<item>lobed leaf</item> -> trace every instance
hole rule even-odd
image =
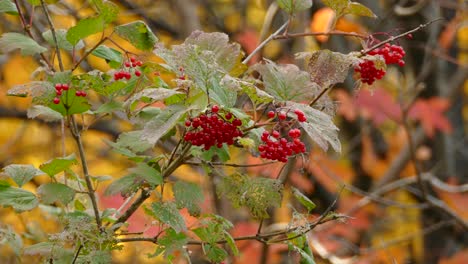
[[[10,206],[19,211],[28,211],[34,209],[38,204],[38,200],[36,196],[31,192],[18,188],[2,185],[0,185],[0,205],[5,206]]]
[[[265,64],[257,64],[251,67],[253,70],[257,71],[261,74],[265,88],[265,91],[273,96],[276,100],[283,101],[302,101],[311,100],[319,89],[319,87],[314,83],[310,81],[310,74],[301,70],[295,65],[291,64],[283,65],[278,65],[271,61],[267,60]]]
[[[221,198],[221,196],[225,197],[231,201],[234,207],[239,207],[244,206],[248,207],[253,216],[260,219],[269,217],[267,210],[270,207],[275,207],[280,205],[281,201],[283,186],[276,180],[260,177],[252,178],[248,176],[240,174],[235,174],[223,178],[221,182],[217,186],[217,193]]]
[[[30,181],[33,177],[44,174],[42,171],[29,164],[27,165],[16,164],[12,164],[7,166],[3,169],[6,174],[7,175],[20,187],[21,187],[26,183]]]
[[[337,83],[341,83],[345,80],[348,75],[349,68],[358,60],[355,57],[347,54],[343,54],[338,52],[333,52],[329,50],[322,50],[311,53],[308,62],[308,70],[310,74],[310,80],[315,83],[319,86],[323,88],[329,87]]]
[[[172,89],[158,88],[148,88],[144,90],[135,94],[131,97],[125,101],[124,106],[126,108],[132,108],[133,104],[140,100],[145,100],[145,102],[149,104],[154,102],[156,101],[160,101],[165,99],[176,94],[182,94],[182,93]]]
[[[156,202],[151,204],[151,208],[146,208],[146,212],[155,218],[162,223],[166,224],[172,228],[178,233],[187,229],[184,220],[182,216],[179,212],[177,208],[175,203],[171,202]]]
[[[22,34],[11,32],[2,34],[0,38],[0,48],[3,53],[7,53],[17,49],[20,49],[22,55],[32,55],[42,53],[48,50],[46,48],[41,46],[35,41],[29,37]]]
[[[163,179],[161,174],[160,171],[159,171],[145,163],[141,162],[139,164],[138,162],[137,167],[136,167],[129,169],[130,172],[138,176],[147,182],[153,187],[154,187],[163,183]]]
[[[161,137],[171,130],[178,122],[182,115],[186,113],[189,109],[183,106],[179,105],[171,105],[161,110],[160,114],[147,123],[143,129],[141,139],[146,141],[153,145],[159,141]]]
[[[173,228],[169,228],[165,230],[164,235],[160,236],[158,240],[156,251],[152,254],[149,255],[149,257],[155,257],[160,255],[160,254],[164,253],[164,258],[169,259],[171,258],[172,254],[178,251],[185,251],[185,247],[188,241],[187,235],[181,232],[176,232]]]
[[[61,204],[66,205],[74,199],[75,195],[75,190],[61,183],[47,183],[42,185],[38,188],[37,192],[42,203],[47,204],[52,204],[56,202],[60,202]]]
[[[115,31],[118,35],[132,44],[132,45],[141,50],[149,50],[153,49],[158,39],[147,25],[142,21],[137,21],[115,27]]]
[[[27,117],[33,119],[38,118],[47,122],[54,122],[62,120],[63,118],[62,114],[48,107],[41,105],[33,105],[32,107],[28,108],[27,113]]]
[[[136,192],[143,182],[143,179],[140,179],[137,175],[133,174],[129,174],[131,175],[124,176],[112,182],[107,188],[104,193],[107,196],[112,196],[117,194],[121,194],[123,197],[127,197]]]
[[[191,216],[200,216],[200,204],[204,201],[204,197],[203,193],[201,189],[197,184],[182,181],[178,181],[173,185],[173,190],[176,202],[177,208],[181,209],[182,208],[187,208]]]
[[[327,151],[329,143],[336,152],[341,152],[341,145],[338,136],[338,129],[332,121],[332,117],[320,111],[313,108],[308,105],[291,102],[287,104],[292,109],[298,109],[303,111],[308,121],[304,122],[299,122],[300,125],[305,131],[312,140],[320,146],[323,150]],[[293,118],[297,118],[293,111],[289,111],[288,115]]]
[[[54,176],[59,173],[66,170],[67,169],[72,165],[77,164],[77,162],[75,154],[74,154],[69,155],[69,156],[61,158],[56,158],[49,161],[40,165],[39,168],[44,172],[50,176]]]

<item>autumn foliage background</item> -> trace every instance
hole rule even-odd
[[[356,90],[352,75],[330,92],[337,105],[336,122],[340,129],[340,139],[343,146],[342,153],[324,152],[318,148],[311,149],[308,160],[299,160],[289,171],[288,183],[302,191],[319,206],[314,211],[318,216],[338,197],[335,211],[350,217],[347,221],[325,224],[313,230],[309,238],[317,263],[424,263],[457,264],[468,263],[467,231],[460,222],[467,223],[468,146],[467,135],[468,108],[467,103],[468,21],[466,1],[458,0],[408,1],[404,7],[397,1],[359,1],[375,11],[377,19],[346,16],[337,21],[336,30],[368,34],[384,39],[438,18],[444,18],[398,41],[406,50],[405,68],[391,67],[383,80]],[[188,0],[128,1],[113,1],[122,10],[116,22],[120,24],[143,19],[166,46],[180,43],[194,30],[226,32],[232,40],[240,43],[245,53],[250,54],[262,40],[283,23],[285,15],[267,0],[236,1],[232,0]],[[26,83],[41,65],[31,58],[18,53],[0,54],[0,168],[12,163],[37,165],[62,154],[61,124],[27,119],[26,111],[30,104],[29,99],[6,97],[7,90],[16,85]],[[118,134],[131,128],[129,123],[123,120],[104,118],[89,126],[83,137],[88,154],[90,170],[94,176],[111,175],[116,178],[125,175],[131,164],[110,148],[103,139],[114,141]],[[309,36],[271,41],[250,63],[259,62],[262,57],[283,63],[295,63],[294,54],[298,52],[328,49],[345,53],[361,49],[361,43],[357,38],[338,36]],[[174,173],[174,177],[201,184],[206,193],[202,211],[215,212],[232,220],[235,226],[232,236],[248,235],[257,232],[258,225],[246,212],[233,210],[226,201],[213,199],[213,178],[207,177],[198,166],[183,165]],[[14,215],[12,208],[0,208],[0,226],[11,226],[18,232],[28,232],[23,243],[30,244],[57,230],[54,217],[45,217],[40,208]],[[256,241],[241,241],[238,246],[241,253],[233,263],[293,263],[285,247],[275,245],[268,247]],[[328,32],[334,12],[316,0],[312,9],[299,13],[290,28],[292,32]],[[92,11],[86,1],[67,0],[54,3],[51,9],[52,19],[57,28],[69,28]],[[113,255],[115,263],[154,263],[154,259],[147,259],[146,254],[154,251],[150,242],[125,243],[125,248]],[[448,215],[423,203],[416,182],[415,159],[428,184],[431,195],[442,201],[456,215]],[[131,217],[128,231],[155,235],[156,227],[149,227],[151,220],[141,212]],[[284,196],[282,207],[272,212],[273,217],[263,224],[288,225],[292,209],[286,206],[291,197]],[[18,17],[2,13],[0,17],[0,33],[11,31],[23,32]],[[282,164],[274,164],[267,167],[251,167],[244,169],[255,176],[273,177],[278,174]],[[119,207],[124,200],[119,196],[103,196],[105,182],[98,190],[100,207]],[[95,68],[105,71],[109,69],[105,61],[90,55],[80,70]],[[0,236],[0,263],[14,263],[15,257],[11,247],[3,244]],[[153,53],[142,53],[123,40],[118,40],[117,44],[134,53],[144,60],[158,60]],[[232,163],[257,164],[261,159],[232,153]],[[49,176],[40,176],[25,185],[25,189],[35,191],[39,184],[49,181]],[[32,32],[42,32],[48,25],[39,19]],[[63,142],[69,152],[77,151],[70,137]],[[98,42],[100,36],[94,35],[86,39],[87,44]],[[64,64],[70,65],[73,59],[63,51]],[[407,132],[412,134],[414,149],[409,148]],[[188,225],[195,220],[183,212]],[[193,247],[194,256],[201,255],[199,248]],[[193,263],[205,263],[195,257]],[[27,1],[19,1],[27,8]],[[36,16],[43,16],[38,8]],[[31,262],[36,256],[29,256]]]

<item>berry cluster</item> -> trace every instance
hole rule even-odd
[[[142,65],[142,61],[135,59],[137,58],[132,57],[131,56],[130,61],[125,62],[124,65],[126,69],[120,70],[115,72],[114,75],[114,80],[118,80],[123,79],[129,80],[130,79],[132,75],[131,76],[130,70],[133,68],[138,67]],[[134,70],[134,74],[136,77],[140,77],[142,73],[141,72],[141,71],[136,69]]]
[[[55,104],[59,104],[61,100],[60,98],[64,92],[68,91],[70,87],[69,86],[68,84],[57,83],[56,85],[55,83],[56,96],[53,100],[54,105]],[[87,93],[84,91],[77,90],[75,93],[76,96],[80,96],[85,97],[87,96]]]
[[[234,139],[237,137],[242,137],[243,133],[239,129],[242,123],[239,119],[235,118],[230,112],[226,112],[220,113],[220,107],[214,104],[209,112],[207,112],[196,117],[185,121],[185,126],[190,130],[184,135],[184,140],[196,146],[203,146],[205,150],[209,150],[213,146],[222,147],[223,143],[230,145],[234,144]]]
[[[391,45],[387,42],[383,47],[373,50],[368,53],[370,55],[379,55],[383,56],[386,64],[397,64],[402,67],[405,65],[403,58],[405,56],[405,52],[401,46],[397,45]]]
[[[387,43],[382,47],[368,52],[369,55],[380,55],[384,58],[386,65],[393,64],[397,64],[402,67],[405,65],[403,58],[405,56],[405,52],[401,46]],[[382,69],[377,69],[374,62],[366,59],[360,63],[355,67],[354,71],[361,74],[361,81],[370,85],[376,80],[382,79],[386,72]]]
[[[300,140],[301,132],[299,129],[296,128],[289,130],[288,135],[291,139],[291,141],[284,137],[281,137],[280,131],[274,130],[271,133],[265,130],[262,134],[261,139],[263,143],[258,148],[260,152],[260,157],[272,160],[276,160],[282,162],[287,162],[288,157],[297,154],[305,152],[305,144]]]
[[[278,112],[273,111],[269,111],[267,114],[268,118],[273,118],[276,116],[277,116],[279,120],[284,120],[287,118],[287,114],[285,112],[281,111],[277,113]],[[307,119],[305,115],[301,110],[297,109],[293,111],[296,115],[299,122],[305,122]]]

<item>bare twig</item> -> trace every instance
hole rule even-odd
[[[265,166],[273,164],[278,163],[277,161],[273,161],[255,164],[235,164],[231,163],[215,162],[201,163],[203,162],[195,162],[187,161],[183,163],[185,164],[195,166],[202,166],[200,165],[206,164],[212,166],[219,166],[236,167],[241,168],[254,167]]]
[[[311,32],[293,33],[289,33],[276,36],[272,39],[278,40],[276,39],[284,39],[301,37],[314,36],[320,36],[324,35],[328,36],[333,35],[339,35],[344,36],[355,37],[364,39],[368,37],[365,35],[353,32],[347,32],[335,30],[334,31],[324,32]]]
[[[54,42],[57,55],[57,59],[59,64],[59,67],[60,71],[64,71],[64,67],[60,51],[56,34],[55,28],[52,21],[49,13],[47,9],[46,2],[45,4],[44,0],[40,0],[41,4],[43,10],[47,21],[50,27],[50,28]]]
[[[269,42],[276,36],[282,32],[289,24],[289,20],[288,20],[276,31],[272,34],[255,48],[255,50],[245,58],[242,62],[243,64],[247,64],[250,59],[258,52]]]

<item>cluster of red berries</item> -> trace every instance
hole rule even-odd
[[[386,64],[397,64],[402,67],[405,65],[403,58],[405,56],[405,52],[401,46],[397,45],[391,45],[387,42],[383,47],[373,50],[368,53],[370,55],[379,55],[383,56]]]
[[[279,120],[284,120],[287,118],[287,114],[286,113],[282,111],[278,112],[273,111],[269,111],[267,114],[267,115],[269,118],[273,118],[277,116]],[[305,122],[307,119],[305,115],[301,110],[297,109],[293,111],[296,115],[299,122]]]
[[[142,66],[142,61],[138,60],[134,57],[132,57],[131,56],[130,61],[125,62],[124,65],[127,69],[121,70],[120,70],[114,73],[114,80],[118,80],[123,79],[129,80],[131,77],[130,69],[133,68],[137,67]],[[135,71],[134,69],[134,74],[135,76],[140,77],[142,73],[141,72],[141,71],[136,69]]]
[[[68,84],[57,83],[56,85],[55,83],[56,96],[53,100],[54,105],[55,104],[59,104],[61,100],[60,99],[60,98],[64,92],[68,91],[70,87],[69,86]],[[85,91],[77,90],[75,93],[76,96],[80,96],[85,97],[87,96],[87,93]]]
[[[220,108],[215,104],[208,113],[202,114],[197,117],[185,120],[185,126],[190,130],[184,135],[184,140],[196,146],[203,146],[204,150],[208,150],[213,146],[222,147],[223,143],[230,145],[234,144],[234,139],[237,137],[242,137],[243,134],[239,128],[242,124],[241,120],[236,118],[229,112],[220,113]]]
[[[301,132],[299,129],[296,128],[289,130],[288,135],[291,139],[291,141],[284,137],[281,137],[280,131],[274,130],[271,133],[265,130],[262,134],[261,139],[263,143],[258,148],[260,152],[260,157],[272,160],[276,160],[282,162],[287,162],[289,156],[305,152],[305,144],[300,140]]]
[[[405,56],[405,52],[401,46],[387,43],[382,47],[368,52],[369,55],[381,55],[384,59],[386,64],[397,64],[402,67],[405,65],[403,58]],[[376,69],[374,61],[368,60],[363,60],[359,65],[355,67],[354,71],[360,73],[361,81],[370,85],[376,80],[382,79],[386,72],[382,69]]]

